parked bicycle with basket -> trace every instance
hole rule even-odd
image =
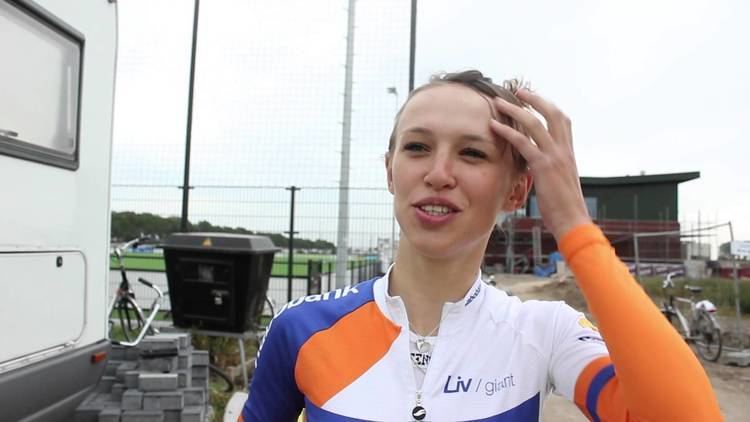
[[[698,286],[684,285],[683,289],[689,292],[689,298],[676,296],[672,293],[675,288],[673,277],[678,276],[678,272],[669,272],[662,283],[662,289],[664,296],[661,311],[687,342],[693,344],[697,352],[703,359],[716,362],[719,358],[722,350],[722,332],[720,326],[715,317],[717,308],[713,303],[705,299],[696,302],[696,296],[702,292],[702,288]]]

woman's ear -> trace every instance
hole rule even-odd
[[[521,172],[516,178],[505,202],[503,210],[507,212],[512,212],[525,206],[529,193],[533,184],[533,178],[529,172]]]
[[[392,168],[392,156],[390,151],[385,154],[385,164],[387,176],[387,184],[389,192],[392,194],[394,193],[393,189]]]

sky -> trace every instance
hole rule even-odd
[[[520,76],[572,118],[579,173],[584,176],[616,176],[700,171],[702,177],[679,186],[679,218],[685,228],[700,224],[732,221],[736,238],[750,240],[749,139],[746,128],[750,113],[750,59],[743,44],[750,38],[750,4],[738,0],[650,1],[470,1],[422,0],[418,6],[415,80],[421,85],[435,72],[476,68],[496,80]],[[288,222],[278,217],[280,206],[287,207],[289,193],[277,187],[300,185],[300,231],[330,239],[335,218],[341,147],[347,0],[302,1],[212,0],[201,4],[195,92],[191,181],[195,203],[190,214],[234,225],[259,224],[271,230],[282,230]],[[119,3],[119,43],[113,165],[113,207],[147,209],[164,214],[178,214],[183,162],[193,2],[131,0]],[[357,0],[356,15],[350,185],[366,189],[351,192],[352,214],[362,219],[351,230],[362,233],[361,243],[373,243],[372,225],[382,232],[390,231],[389,195],[381,189],[385,184],[382,162],[395,111],[408,92],[409,0]],[[116,187],[120,184],[160,184],[165,188]],[[209,186],[254,186],[239,192]],[[714,242],[725,240],[728,233],[722,228]],[[390,86],[397,87],[397,96],[386,92]],[[376,210],[377,219],[365,219]]]

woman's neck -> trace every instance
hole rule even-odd
[[[403,236],[399,247],[394,266],[389,276],[389,295],[401,297],[405,304],[411,330],[420,335],[425,335],[429,333],[440,323],[443,305],[447,302],[456,302],[462,299],[473,284],[476,279],[485,248],[472,251],[454,257],[438,259],[424,256],[410,244]]]

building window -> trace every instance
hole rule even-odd
[[[592,219],[598,219],[598,198],[594,197],[585,197],[585,203],[589,214]],[[541,218],[541,214],[538,207],[538,202],[536,196],[532,195],[529,199],[528,206],[529,212],[528,216],[532,218]]]
[[[529,200],[529,204],[528,209],[529,213],[528,216],[532,218],[540,218],[541,216],[538,206],[538,204],[537,199],[535,195],[532,195]]]
[[[584,197],[586,205],[589,215],[592,219],[597,219],[598,217],[598,198],[594,197]]]
[[[78,165],[79,109],[82,50],[83,41],[45,17],[18,3],[0,0],[0,56],[2,60],[0,71],[0,153],[7,155],[69,169],[76,169]]]

